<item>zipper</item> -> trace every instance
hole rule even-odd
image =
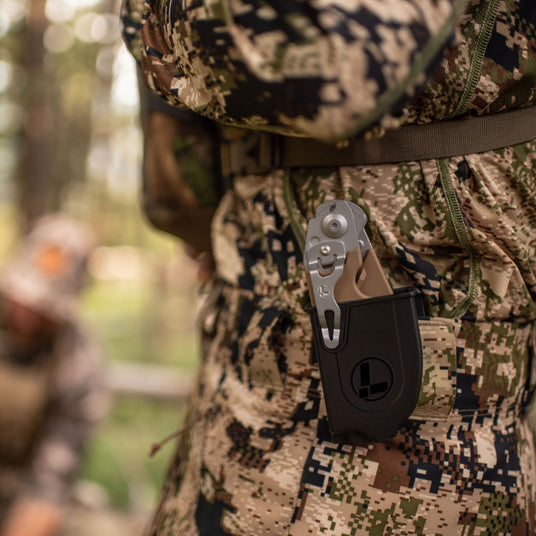
[[[459,103],[454,113],[456,115],[465,113],[468,109],[479,81],[487,48],[492,35],[499,9],[500,0],[490,0],[484,19],[482,29],[477,39],[476,49],[472,57],[465,88]]]
[[[464,315],[477,297],[481,280],[480,258],[480,254],[473,244],[471,231],[465,221],[456,193],[452,177],[448,165],[448,160],[443,159],[438,160],[441,184],[451,222],[459,242],[469,253],[470,257],[470,270],[467,294],[466,298],[450,312],[450,318],[458,318]]]

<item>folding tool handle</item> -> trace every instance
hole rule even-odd
[[[344,269],[341,277],[338,281],[335,287],[335,300],[339,303],[387,295],[394,293],[393,292],[377,256],[373,248],[369,249],[363,262],[361,255],[361,250],[358,248],[348,252]]]
[[[305,259],[311,302],[316,307],[324,344],[331,349],[337,348],[340,338],[340,328],[341,316],[339,303],[392,294],[392,290],[385,276],[364,229],[367,219],[365,213],[356,205],[347,201],[336,200],[324,203],[319,206],[313,219],[309,223],[306,240]]]

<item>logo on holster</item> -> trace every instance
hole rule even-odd
[[[352,374],[352,384],[356,393],[361,400],[370,401],[374,401],[382,399],[389,391],[392,385],[393,379],[392,371],[389,365],[383,360],[376,358],[367,358],[360,361],[356,366]]]

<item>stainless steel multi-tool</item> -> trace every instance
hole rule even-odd
[[[314,349],[319,362],[330,428],[334,440],[353,443],[370,440],[384,441],[392,437],[415,408],[420,390],[422,367],[422,353],[417,317],[423,314],[419,291],[412,287],[393,290],[389,284],[365,230],[367,218],[363,210],[353,203],[341,199],[322,203],[308,226],[304,259],[312,305],[311,315],[314,339]]]
[[[346,201],[337,200],[324,203],[318,207],[314,219],[310,220],[306,237],[305,266],[310,278],[311,300],[316,306],[325,346],[331,349],[338,347],[340,337],[340,307],[337,303],[392,294],[391,289],[365,231],[367,217],[363,210],[353,203]]]

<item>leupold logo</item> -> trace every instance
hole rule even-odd
[[[374,401],[382,399],[389,391],[391,387],[393,379],[391,368],[383,360],[376,358],[368,358],[359,362],[355,368],[352,375],[352,383],[355,391],[360,399],[367,401]]]

